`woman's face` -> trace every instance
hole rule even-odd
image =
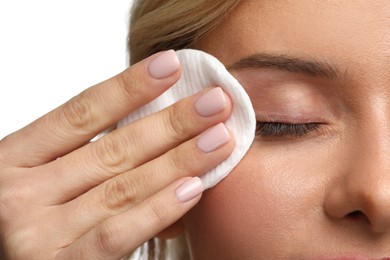
[[[251,98],[258,120],[257,136],[247,155],[231,174],[214,188],[206,192],[200,203],[185,218],[187,233],[193,259],[357,259],[390,257],[390,0],[366,1],[311,1],[307,0],[285,1],[248,1],[241,3],[221,25],[207,35],[201,43],[199,48],[214,55],[222,61],[245,88]]]

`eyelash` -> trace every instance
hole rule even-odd
[[[265,137],[280,137],[278,138],[287,137],[302,137],[307,136],[311,132],[316,130],[320,127],[321,123],[310,123],[298,124],[294,124],[275,122],[264,122],[256,121],[256,128],[255,135]]]

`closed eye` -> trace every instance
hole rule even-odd
[[[277,122],[264,122],[256,121],[256,129],[255,134],[256,136],[269,137],[303,137],[307,135],[311,132],[316,130],[320,127],[321,123],[313,123],[315,122],[300,124],[293,124]]]

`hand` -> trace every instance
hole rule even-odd
[[[0,228],[1,246],[4,259],[118,259],[126,255],[143,243],[174,223],[199,201],[203,189],[198,176],[213,168],[229,156],[234,146],[234,141],[221,123],[228,118],[231,110],[230,98],[219,89],[209,89],[180,101],[164,110],[114,131],[94,142],[89,142],[93,137],[125,116],[160,95],[177,81],[181,74],[181,68],[173,50],[156,54],[136,64],[114,77],[86,90],[66,103],[31,124],[0,141]],[[207,95],[213,97],[213,107],[206,104]]]

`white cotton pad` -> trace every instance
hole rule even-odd
[[[168,90],[156,99],[126,117],[119,122],[117,126],[121,127],[129,123],[161,110],[171,105],[177,101],[198,92],[207,87],[218,86],[228,93],[232,101],[233,107],[231,116],[225,123],[226,127],[231,130],[234,135],[236,145],[231,155],[224,161],[215,168],[206,173],[201,177],[203,184],[206,189],[215,185],[230,173],[245,155],[254,139],[256,123],[254,110],[250,100],[246,92],[236,79],[228,72],[223,64],[214,57],[202,51],[189,49],[185,49],[176,52],[182,66],[183,72],[179,81]]]

